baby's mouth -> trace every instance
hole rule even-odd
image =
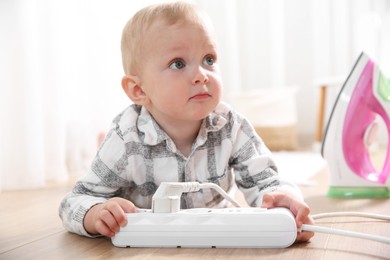
[[[192,100],[204,100],[209,98],[212,96],[207,92],[202,92],[200,93],[199,93],[195,95],[190,98]]]

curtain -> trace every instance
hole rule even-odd
[[[123,26],[135,12],[144,6],[162,1],[106,0],[1,0],[0,5],[0,78],[1,89],[0,102],[0,190],[6,190],[42,187],[53,181],[61,181],[84,173],[97,149],[96,139],[100,133],[107,130],[113,117],[131,103],[122,92],[120,84],[123,74],[120,51],[120,39]],[[390,75],[390,37],[385,28],[390,28],[390,2],[383,0],[318,0],[260,0],[193,0],[210,15],[218,36],[224,87],[224,99],[228,100],[231,95],[261,88],[285,88],[292,85],[298,85],[300,90],[297,96],[299,132],[310,136],[314,134],[318,90],[315,83],[319,78],[346,77],[359,53],[364,50],[380,64],[385,74]]]

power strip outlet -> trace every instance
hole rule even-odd
[[[137,213],[127,214],[128,224],[119,231],[112,239],[112,243],[118,247],[191,247],[200,248],[211,247],[234,248],[285,248],[293,244],[296,239],[297,233],[297,229],[295,219],[293,215],[288,209],[284,208],[265,209],[261,208],[229,208],[219,209],[197,208],[184,210],[174,213],[152,213],[151,210],[144,210]]]

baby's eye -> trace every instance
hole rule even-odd
[[[204,60],[204,64],[210,66],[214,65],[215,61],[215,60],[214,56],[210,55],[209,55],[205,57]]]
[[[174,60],[174,61],[170,63],[169,68],[174,69],[178,69],[176,70],[183,69],[185,67],[185,63],[181,60]]]

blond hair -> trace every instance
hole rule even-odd
[[[146,42],[145,35],[150,26],[157,21],[166,23],[170,25],[176,24],[178,22],[192,22],[203,25],[204,23],[204,14],[194,5],[184,2],[170,2],[172,3],[167,3],[152,5],[144,8],[139,11],[128,21],[123,30],[121,44],[122,60],[124,71],[126,75],[135,75],[140,62],[140,55],[142,58],[142,45]]]

